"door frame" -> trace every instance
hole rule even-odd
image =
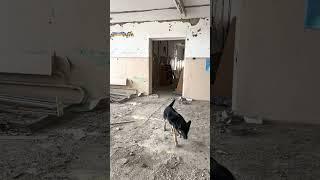
[[[154,89],[153,88],[152,84],[153,82],[153,67],[152,69],[153,63],[152,61],[153,57],[153,41],[170,41],[181,40],[185,41],[185,48],[186,50],[187,42],[187,37],[149,37],[149,52],[148,69],[148,88],[149,93],[147,94],[152,94]],[[186,53],[184,53],[184,59],[186,59]]]

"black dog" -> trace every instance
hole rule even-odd
[[[165,108],[163,115],[164,121],[165,119],[164,129],[166,132],[166,122],[168,121],[171,126],[172,126],[171,131],[173,132],[175,145],[178,146],[177,137],[177,133],[185,139],[187,139],[189,130],[190,129],[191,121],[187,122],[184,119],[179,113],[175,111],[173,107],[172,107],[175,101],[174,99],[171,104]]]
[[[235,180],[234,176],[233,175],[228,169],[217,162],[214,158],[210,157],[210,179],[213,180]]]

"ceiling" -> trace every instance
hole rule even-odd
[[[110,11],[113,12],[132,11],[137,11],[155,9],[160,9],[172,7],[175,7],[175,4],[173,0],[110,0]],[[203,5],[207,5],[210,4],[210,0],[183,0],[184,5],[187,6]]]

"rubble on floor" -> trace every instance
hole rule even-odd
[[[244,116],[244,121],[249,124],[263,124],[263,119],[261,117],[257,117],[256,115],[256,117],[252,117]]]
[[[246,124],[243,117],[241,123],[236,123],[233,117],[231,121],[227,120],[232,117],[229,110],[224,111],[222,110],[218,112],[214,112],[214,116],[215,120],[213,124],[213,129],[210,133],[214,140],[214,148],[209,149],[218,161],[220,161],[234,173],[236,179],[256,180],[257,179],[271,180],[280,179],[317,179],[320,175],[319,169],[320,165],[320,156],[318,154],[320,147],[318,142],[320,126],[295,124],[285,123],[287,124],[266,123],[262,125],[258,124]]]
[[[159,98],[159,95],[157,94],[152,94],[147,97],[151,98]]]
[[[157,96],[146,96],[134,99],[134,101],[126,102],[122,104],[115,103],[110,105],[111,119],[110,118],[111,126],[111,139],[110,154],[112,167],[111,168],[111,179],[152,179],[156,180],[165,179],[190,179],[205,180],[209,179],[209,149],[210,145],[209,132],[210,103],[203,101],[192,101],[192,105],[186,105],[178,103],[178,96],[175,96],[170,93],[161,93]],[[172,102],[173,98],[177,98],[174,108],[187,120],[192,122],[191,129],[187,140],[180,138],[178,139],[179,147],[175,147],[170,130],[164,132],[163,112],[167,105]]]
[[[85,174],[88,167],[95,167],[95,170],[89,170],[102,175],[105,169],[105,161],[101,160],[107,150],[105,142],[107,127],[105,119],[108,113],[104,110],[96,111],[92,112],[78,113],[74,114],[73,118],[69,118],[68,121],[64,121],[42,129],[33,134],[31,134],[22,128],[13,128],[9,122],[17,118],[19,116],[8,113],[0,113],[0,179],[32,179],[36,180],[45,179],[76,179],[74,171],[81,171]],[[19,121],[24,121],[26,117],[20,117]],[[85,159],[90,155],[90,160]],[[91,156],[94,151],[95,156]],[[93,175],[88,174],[88,177]]]
[[[222,111],[215,111],[214,114],[214,118],[216,122],[227,124],[240,123],[244,121],[243,117],[240,116],[234,113],[233,111],[229,110],[224,110]]]
[[[179,97],[178,99],[179,103],[186,104],[186,105],[191,104],[193,100],[191,98]]]
[[[214,112],[214,119],[215,123],[214,125],[218,133],[223,134],[221,133],[226,133],[231,134],[236,136],[240,136],[257,135],[258,133],[256,128],[255,127],[251,127],[250,124],[245,121],[245,117],[238,115],[230,110],[224,110],[222,111],[218,111]],[[256,124],[258,123],[253,123]]]
[[[137,95],[137,90],[133,89],[124,88],[114,87],[110,87],[110,102],[113,102],[122,103],[130,99],[136,95]]]

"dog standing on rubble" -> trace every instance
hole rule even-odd
[[[179,113],[175,111],[173,107],[172,107],[175,101],[175,98],[170,104],[170,105],[166,107],[164,111],[163,116],[165,122],[164,127],[164,131],[166,131],[166,126],[167,120],[171,126],[171,132],[173,133],[175,145],[178,146],[177,137],[177,133],[185,139],[187,139],[189,130],[190,129],[191,121],[187,122],[184,119]]]

